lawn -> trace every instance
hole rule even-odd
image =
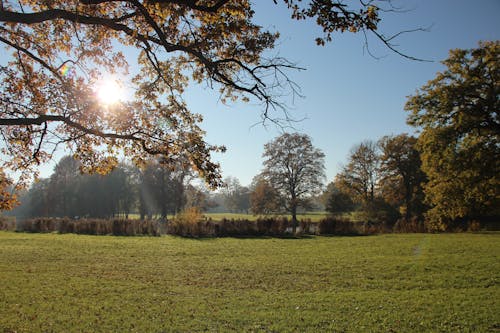
[[[0,233],[0,332],[194,332],[198,331],[235,332],[498,332],[500,328],[500,234],[409,234],[354,237],[316,237],[297,239],[257,238],[184,239],[175,237],[124,237],[45,234]]]

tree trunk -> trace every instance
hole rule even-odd
[[[406,220],[406,223],[409,223],[412,215],[412,209],[413,211],[412,202],[412,196],[413,190],[410,185],[411,184],[406,184],[406,191],[405,195],[406,207],[406,212],[405,216]]]
[[[291,210],[292,216],[292,232],[294,236],[296,234],[298,221],[297,220],[297,205],[294,203],[292,206]]]

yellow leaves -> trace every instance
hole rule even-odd
[[[2,168],[0,166],[0,212],[4,210],[11,210],[14,206],[18,204],[17,196],[13,193],[12,182],[9,178],[7,178]]]
[[[203,140],[204,132],[198,127],[203,117],[189,112],[181,96],[189,83],[190,73],[195,81],[213,84],[219,81],[223,98],[234,101],[241,96],[239,90],[251,90],[257,84],[263,85],[245,67],[259,65],[260,56],[265,50],[273,47],[278,34],[268,33],[251,21],[253,12],[249,1],[231,0],[214,13],[188,9],[189,5],[178,5],[167,2],[141,2],[148,11],[147,15],[139,15],[141,6],[118,1],[88,5],[80,1],[34,1],[22,0],[18,2],[3,1],[5,8],[24,6],[25,11],[34,12],[50,9],[64,10],[66,14],[32,24],[5,25],[0,35],[26,48],[28,52],[19,52],[14,48],[11,69],[1,72],[3,97],[12,102],[0,111],[20,118],[36,118],[42,115],[58,117],[65,119],[20,128],[18,133],[11,132],[7,144],[13,165],[27,167],[36,162],[34,156],[48,156],[57,145],[66,144],[74,149],[85,171],[103,173],[112,169],[117,162],[115,155],[123,149],[129,157],[141,164],[145,154],[164,154],[166,159],[184,158],[194,165],[212,186],[218,183],[219,166],[210,161],[210,152],[223,151],[223,147],[210,146]],[[137,96],[133,102],[108,108],[106,114],[96,101],[91,86],[102,72],[127,71],[127,57],[114,49],[121,44],[141,51],[138,61],[141,70],[135,80]],[[64,62],[73,64],[71,75],[58,71]],[[214,1],[197,1],[197,5],[212,6]],[[235,59],[232,63],[219,63],[226,59]],[[245,102],[249,101],[248,96],[242,96]]]
[[[369,20],[373,21],[377,20],[378,16],[378,8],[375,6],[369,5],[366,11],[366,16]]]

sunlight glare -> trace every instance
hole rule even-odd
[[[96,93],[99,100],[102,104],[109,105],[114,104],[118,102],[123,99],[124,92],[121,84],[114,78],[109,78],[101,81],[97,86]]]

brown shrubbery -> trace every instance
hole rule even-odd
[[[423,233],[428,231],[425,226],[424,222],[416,218],[412,218],[411,220],[407,221],[403,219],[399,219],[395,224],[393,228],[393,231],[399,233]]]
[[[167,233],[185,237],[250,237],[267,236],[280,237],[292,234],[292,225],[291,221],[285,218],[260,218],[255,221],[243,219],[223,219],[220,221],[214,221],[210,219],[205,219],[201,216],[197,219],[186,219],[183,215],[170,222],[167,226]],[[359,223],[333,218],[326,218],[318,222],[312,222],[309,220],[301,220],[297,232],[300,235],[364,235],[380,233],[384,230],[382,225],[378,224],[367,224]]]
[[[143,235],[156,236],[160,236],[160,223],[156,221],[126,220],[127,219],[83,219],[75,220],[67,218],[35,218],[18,223],[16,231],[20,231],[38,233],[56,232],[95,235],[104,235],[127,236]]]
[[[67,218],[38,218],[16,223],[14,219],[0,218],[0,230],[15,230],[23,232],[44,233],[52,232],[97,235],[135,236],[140,235],[158,236],[162,234],[167,234],[185,237],[258,237],[263,236],[280,237],[292,234],[292,222],[286,218],[272,217],[260,218],[255,221],[244,219],[223,219],[219,221],[205,218],[197,209],[191,209],[183,212],[173,219],[167,222],[146,220],[105,219],[83,219],[75,220]],[[424,232],[429,232],[423,223],[415,219],[410,221],[399,220],[391,229],[382,223],[370,222],[356,222],[334,217],[328,217],[316,222],[305,220],[300,221],[297,231],[297,235],[343,235],[347,236],[368,235],[395,232],[407,233]],[[478,222],[468,223],[467,228],[453,231],[478,231],[483,229]]]
[[[252,237],[265,236],[280,237],[292,234],[292,222],[286,218],[260,218],[255,221],[244,219],[223,219],[219,221],[204,218],[199,211],[191,209],[183,212],[169,222],[117,219],[106,220],[102,219],[83,219],[75,220],[67,218],[38,218],[27,220],[17,225],[16,231],[39,233],[48,233],[52,232],[97,235],[131,236],[140,235],[158,236],[164,234],[176,235],[184,237]],[[325,218],[318,222],[307,220],[300,221],[296,234],[303,235],[366,235],[384,232],[379,225],[358,223],[334,218]],[[12,224],[10,230],[13,230]]]
[[[14,231],[16,226],[15,218],[0,216],[0,230],[3,230]]]

